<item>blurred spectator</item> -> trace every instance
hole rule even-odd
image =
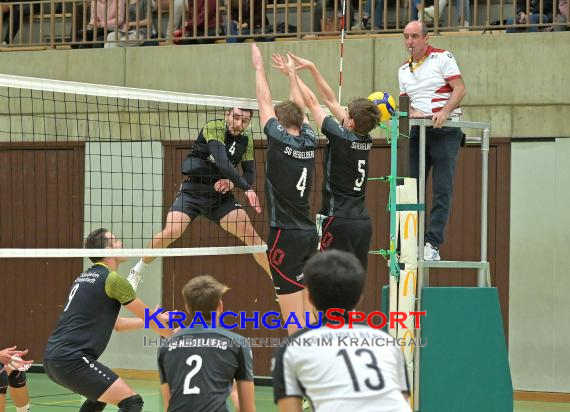
[[[250,0],[226,0],[225,4],[229,13],[225,16],[226,20],[226,27],[229,27],[229,33],[233,35],[239,35],[241,25],[241,35],[256,34],[261,34],[263,31],[268,34],[273,32],[273,28],[269,23],[268,17],[263,15],[263,5],[265,0],[253,0],[253,20],[250,21]],[[229,43],[242,42],[245,38],[230,38],[226,41]],[[273,38],[255,38],[259,41],[269,41]],[[242,9],[240,18],[240,2]]]
[[[161,15],[167,14],[168,18],[167,28],[166,33],[166,38],[170,39],[172,37],[172,33],[177,30],[181,30],[186,20],[186,16],[187,2],[184,0],[172,0],[172,10],[170,10],[171,0],[160,0],[161,11]],[[170,18],[172,13],[172,19]]]
[[[465,27],[469,27],[470,23],[470,5],[469,0],[455,0],[455,22],[450,22],[450,26],[454,24],[457,25],[462,25]],[[430,21],[433,20],[435,13],[434,8],[434,4],[430,6],[425,8],[424,12],[425,14],[426,20]],[[446,7],[448,3],[448,0],[440,0],[439,5],[439,16],[441,20],[443,13],[443,11]]]
[[[25,3],[20,4],[13,4],[11,8],[9,4],[2,4],[1,8],[2,12],[3,26],[4,26],[5,34],[3,38],[2,45],[13,44],[13,40],[19,32],[21,15],[29,15],[30,11],[30,5]],[[12,0],[0,0],[0,3],[7,3]],[[10,20],[12,23],[12,27],[10,30]]]
[[[364,13],[363,14],[361,23],[352,26],[352,30],[378,30],[382,29],[384,25],[383,22],[384,0],[370,0],[366,0]],[[373,19],[372,18],[372,1],[375,7]]]
[[[105,48],[121,47],[128,46],[140,46],[147,40],[154,36],[155,33],[153,25],[151,3],[147,0],[129,0],[128,13],[127,20],[120,30],[116,31],[112,31],[108,33]]]
[[[568,21],[568,1],[570,0],[560,0],[559,5],[559,11],[561,13],[557,15],[555,19],[555,23],[564,24],[566,24],[565,26],[563,25],[555,25],[553,28],[554,31],[566,31],[570,30],[570,29],[567,25]]]
[[[518,0],[517,2],[516,17],[510,17],[507,21],[507,25],[528,24],[532,25],[528,27],[518,28],[515,26],[511,27],[506,30],[507,33],[525,32],[536,32],[540,29],[534,25],[544,23],[552,23],[552,1],[550,0],[530,0],[530,10],[526,11],[526,0]],[[542,2],[542,14],[540,14],[540,4]]]
[[[336,31],[341,29],[340,25],[342,14],[342,8],[343,0],[337,0],[336,4],[337,10],[337,16],[334,15],[335,7],[335,0],[317,0],[317,4],[314,10],[313,23],[315,32],[327,32],[335,30],[334,21],[336,18],[338,22],[336,26]],[[359,0],[346,0],[346,15],[347,19],[345,29],[353,27],[353,15],[359,11]],[[325,15],[323,18],[323,8],[325,8]]]
[[[90,20],[86,28],[76,33],[76,40],[80,45],[72,45],[72,48],[98,48],[103,47],[103,42],[105,39],[105,32],[113,31],[121,28],[125,24],[126,6],[126,0],[92,0],[90,10]],[[89,43],[94,41],[102,42],[100,43]],[[107,18],[105,21],[105,15]]]
[[[188,39],[176,40],[176,38],[185,37],[197,37],[223,35],[224,33],[223,25],[218,20],[216,14],[217,0],[189,0],[188,7],[188,18],[185,25],[184,34],[182,30],[176,30],[173,34],[175,44],[202,44],[213,43],[216,39]]]

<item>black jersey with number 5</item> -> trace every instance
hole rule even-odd
[[[360,136],[353,132],[345,129],[329,116],[324,119],[321,130],[329,140],[325,155],[323,189],[323,201],[320,213],[327,216],[335,216],[356,219],[369,217],[365,202],[365,192],[368,175],[369,157],[372,141],[370,135]]]
[[[314,229],[314,224],[310,216],[310,210],[309,199],[312,189],[314,177],[316,142],[316,137],[314,132],[308,124],[303,124],[300,130],[300,135],[296,136],[289,134],[276,118],[272,118],[266,123],[264,131],[268,138],[268,149],[266,163],[266,183],[265,187],[267,207],[270,221],[270,227],[285,229]]]

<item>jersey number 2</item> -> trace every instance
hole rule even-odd
[[[362,190],[362,186],[364,182],[366,173],[364,167],[366,163],[366,160],[358,160],[358,164],[357,169],[361,176],[356,179],[354,185],[353,190],[357,191],[361,191]]]
[[[186,376],[184,382],[183,395],[195,394],[200,394],[200,388],[197,386],[191,386],[191,379],[200,371],[202,364],[202,357],[198,355],[192,355],[186,359],[186,364],[191,367],[191,369]]]
[[[385,386],[384,378],[378,366],[375,354],[370,349],[364,348],[360,348],[354,352],[359,357],[365,354],[371,361],[365,365],[376,373],[376,379],[365,378],[364,382],[365,386],[371,390],[382,390]],[[353,384],[354,389],[357,393],[361,391],[359,383],[352,363],[349,354],[345,349],[340,349],[336,356],[341,356],[345,362]]]
[[[303,168],[301,175],[297,183],[296,187],[300,192],[300,197],[302,198],[304,194],[306,188],[307,174],[307,168]]]

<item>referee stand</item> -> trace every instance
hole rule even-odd
[[[390,285],[383,290],[383,309],[395,310],[394,298],[398,298],[398,281],[401,273],[397,255],[397,244],[396,211],[418,211],[418,247],[416,311],[426,311],[426,316],[422,320],[421,329],[414,330],[414,337],[428,343],[424,347],[416,346],[413,361],[413,410],[421,412],[509,412],[513,410],[513,391],[502,319],[497,288],[491,286],[490,267],[487,257],[487,241],[488,165],[490,124],[479,122],[447,121],[445,126],[481,130],[481,139],[470,139],[470,143],[480,142],[482,161],[481,192],[481,237],[479,261],[424,261],[425,203],[425,165],[426,127],[432,126],[432,119],[409,119],[405,112],[396,112],[391,121],[391,176],[372,180],[384,180],[390,182],[390,249],[373,252],[390,258]],[[396,185],[402,178],[397,176],[398,166],[398,137],[408,137],[408,133],[400,133],[400,129],[408,131],[410,126],[419,126],[419,155],[418,204],[398,204],[396,198]],[[431,287],[429,283],[429,272],[430,268],[447,269],[477,269],[477,287]],[[400,107],[409,107],[409,102],[400,100]]]

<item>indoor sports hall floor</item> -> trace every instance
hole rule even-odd
[[[27,373],[30,393],[31,412],[36,412],[77,411],[83,401],[81,397],[53,383],[43,373]],[[144,398],[144,412],[163,412],[162,401],[160,393],[159,384],[154,380],[127,379],[132,388]],[[561,411],[570,412],[570,403],[552,403],[521,401],[515,401],[514,412],[542,412]],[[272,401],[272,392],[270,387],[256,386],[256,406],[258,412],[276,412],[277,410]],[[6,411],[16,411],[8,395]],[[113,406],[108,406],[105,410],[118,410]]]
[[[77,411],[83,401],[81,397],[53,383],[42,373],[28,373],[28,386],[30,390],[30,401],[32,412]],[[159,385],[155,380],[127,379],[132,388],[143,397],[145,403],[144,412],[162,412],[162,402]],[[570,403],[555,403],[516,401],[514,412],[540,412],[563,411],[570,412]],[[278,410],[273,404],[271,387],[257,386],[255,390],[255,398],[258,412],[273,412]],[[16,409],[8,396],[6,404],[6,411],[15,411]],[[105,410],[118,410],[113,406],[108,406]]]

